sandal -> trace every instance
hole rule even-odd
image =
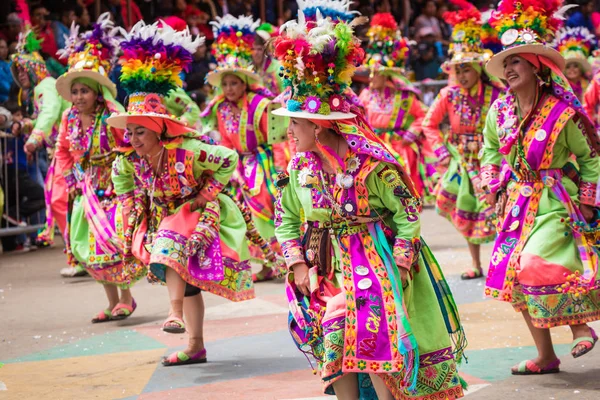
[[[274,269],[269,269],[268,272],[264,273],[261,271],[252,275],[252,279],[254,283],[261,282],[265,282],[274,280],[276,275]]]
[[[482,270],[475,268],[471,269],[461,274],[461,279],[464,280],[469,280],[481,278],[483,277],[483,273]]]
[[[573,358],[578,358],[586,354],[592,350],[598,340],[598,337],[593,328],[589,327],[591,336],[583,337],[574,340],[572,344],[571,351],[572,351],[578,346],[584,346],[584,348],[578,352],[572,354]]]
[[[127,318],[134,312],[137,307],[137,305],[134,299],[133,298],[132,304],[131,306],[123,303],[119,303],[113,308],[112,312],[112,316],[113,320],[122,320]],[[122,313],[124,314],[116,314],[120,311],[124,312]]]
[[[559,373],[560,371],[559,367],[560,363],[560,359],[556,359],[546,366],[545,368],[541,368],[531,360],[526,360],[519,363],[516,371],[511,369],[512,375],[537,375]]]
[[[207,358],[206,349],[202,349],[197,353],[189,357],[185,352],[175,352],[166,357],[162,358],[162,364],[166,367],[170,366],[187,365],[203,363],[207,363]]]
[[[184,321],[180,318],[172,316],[169,316],[162,325],[162,330],[165,332],[175,334],[181,334],[186,332]],[[173,326],[175,324],[178,326]]]
[[[90,321],[93,323],[99,323],[113,321],[114,319],[110,309],[106,309],[104,310],[99,312],[97,316]]]

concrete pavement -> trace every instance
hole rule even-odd
[[[207,308],[205,334],[209,363],[201,365],[165,368],[158,363],[161,357],[186,346],[187,336],[162,333],[160,326],[168,311],[168,296],[165,288],[141,282],[132,289],[139,308],[125,321],[91,325],[90,319],[106,305],[103,289],[89,278],[62,279],[57,272],[64,266],[65,258],[60,247],[24,254],[0,256],[0,364],[0,399],[267,399],[288,400],[332,398],[323,395],[318,377],[314,376],[306,359],[296,349],[287,331],[287,305],[281,281],[257,284],[257,299],[241,303],[231,303],[209,294],[204,296]],[[470,387],[467,399],[600,399],[600,358],[597,350],[577,360],[569,356],[570,331],[566,328],[553,329],[552,334],[562,361],[561,374],[530,377],[512,377],[509,368],[520,361],[535,356],[533,342],[521,317],[508,304],[483,299],[483,280],[462,282],[458,275],[471,262],[466,245],[449,223],[436,215],[433,210],[425,210],[423,235],[442,265],[457,300],[469,342],[467,353],[470,361],[459,368]],[[491,245],[483,247],[484,264],[488,262]],[[595,329],[600,330],[600,324],[594,322]]]

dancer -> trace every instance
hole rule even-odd
[[[237,18],[229,15],[212,22],[216,39],[214,46],[214,53],[218,63],[218,68],[207,76],[207,81],[223,93],[212,100],[202,114],[205,130],[218,129],[222,145],[236,151],[239,155],[237,179],[244,200],[250,209],[256,226],[261,236],[278,252],[279,247],[274,234],[274,206],[276,191],[274,183],[278,171],[285,171],[288,161],[284,143],[271,143],[284,140],[286,125],[268,114],[273,104],[260,85],[256,84],[261,80],[252,67],[252,49],[253,33],[258,25],[251,17],[244,16]],[[262,259],[263,269],[253,277],[257,282],[271,280],[279,273],[266,261]]]
[[[281,70],[281,66],[277,60],[267,53],[266,46],[269,40],[277,34],[277,29],[268,23],[263,23],[256,28],[254,40],[252,46],[252,60],[256,73],[260,76],[262,84],[275,96],[279,94],[283,91],[283,82],[280,76]]]
[[[447,218],[466,239],[472,260],[472,267],[461,275],[461,279],[475,279],[483,276],[480,253],[480,244],[492,241],[496,235],[493,223],[494,210],[485,200],[485,195],[481,189],[480,165],[479,152],[483,145],[483,129],[489,108],[501,92],[501,86],[483,70],[483,64],[490,56],[482,46],[482,33],[481,14],[472,4],[462,0],[452,0],[461,10],[445,14],[447,21],[453,25],[453,40],[451,48],[452,57],[445,66],[455,84],[442,89],[431,106],[423,123],[423,131],[432,145],[440,165],[447,168],[440,182],[437,194],[436,207],[438,214]],[[447,136],[441,131],[441,125],[445,118],[449,118],[450,128]]]
[[[586,27],[565,27],[558,32],[552,45],[565,59],[566,65],[564,73],[571,87],[580,101],[583,101],[583,95],[589,84],[589,75],[592,71],[592,67],[588,60],[588,58],[596,46],[596,40],[594,35]]]
[[[128,144],[113,164],[113,183],[124,208],[130,212],[126,222],[125,247],[128,259],[140,258],[149,268],[151,281],[166,283],[171,303],[171,313],[163,325],[164,330],[172,333],[189,331],[188,347],[183,352],[176,352],[163,359],[163,365],[171,366],[206,362],[207,356],[203,336],[204,305],[201,289],[234,301],[241,301],[254,297],[246,238],[246,224],[242,213],[231,198],[221,193],[237,166],[237,153],[224,147],[205,144],[197,133],[186,126],[184,122],[168,113],[165,104],[165,98],[171,90],[181,86],[180,73],[188,68],[197,47],[202,44],[203,38],[192,40],[189,31],[175,32],[169,27],[158,28],[158,23],[147,25],[142,21],[134,26],[121,45],[124,52],[121,58],[122,68],[121,82],[129,95],[128,112],[111,116],[106,122],[114,128],[127,130]]]
[[[37,38],[35,32],[29,27],[25,32],[20,34],[16,53],[11,56],[12,63],[11,70],[14,80],[20,88],[19,97],[23,103],[30,118],[26,123],[13,125],[13,135],[23,134],[28,135],[24,150],[28,155],[32,155],[44,147],[48,150],[49,155],[52,156],[58,134],[58,129],[63,112],[70,107],[70,103],[59,96],[55,86],[56,80],[49,74],[44,60],[39,53],[41,40]],[[43,247],[52,243],[54,235],[54,221],[58,225],[61,234],[65,235],[67,204],[66,185],[61,171],[56,171],[56,161],[52,160],[45,177],[46,221],[46,227],[38,236],[36,244]],[[85,274],[84,268],[70,269],[61,271],[64,276],[69,276]]]
[[[107,129],[106,118],[112,113],[124,111],[123,107],[115,101],[116,87],[107,76],[116,59],[115,55],[119,48],[119,38],[108,13],[103,13],[91,31],[79,35],[79,28],[73,24],[66,48],[61,54],[61,58],[68,58],[68,71],[56,80],[56,89],[61,97],[72,102],[73,106],[63,114],[55,155],[57,168],[64,176],[69,197],[67,227],[65,238],[68,261],[72,266],[82,265],[93,278],[104,286],[109,305],[92,320],[92,324],[128,318],[135,310],[136,304],[129,289],[145,274],[145,267],[139,262],[130,263],[125,270],[119,244],[114,240],[127,216],[118,212],[118,200],[111,181],[111,169],[115,154],[112,149],[122,144],[123,138],[118,132]]]
[[[404,76],[403,71],[409,52],[408,40],[401,36],[395,18],[389,13],[378,13],[373,16],[367,35],[369,41],[367,47],[365,65],[370,71],[370,85],[362,91],[359,97],[367,118],[379,137],[395,151],[404,164],[419,196],[429,197],[433,191],[433,184],[427,177],[425,154],[430,158],[433,153],[429,144],[422,134],[421,124],[426,114],[426,108],[419,99],[418,92]]]
[[[508,81],[509,92],[494,103],[487,117],[482,165],[482,185],[489,192],[488,201],[496,204],[498,216],[498,234],[493,251],[485,291],[487,296],[513,304],[515,310],[522,313],[536,345],[538,357],[522,362],[512,368],[512,374],[525,375],[559,372],[560,361],[554,351],[549,328],[568,324],[573,334],[572,356],[577,358],[593,349],[598,337],[586,323],[600,319],[598,263],[597,246],[593,236],[599,234],[587,223],[598,220],[598,210],[594,208],[600,168],[598,154],[600,143],[591,122],[578,101],[562,72],[565,63],[563,57],[543,41],[555,33],[560,23],[560,1],[527,0],[516,5],[511,1],[502,1],[489,23],[498,31],[505,50],[493,56],[486,66],[488,73]],[[571,157],[576,159],[579,170],[572,174],[575,167],[570,163]]]
[[[291,117],[291,131],[299,151],[290,164],[290,176],[281,178],[277,183],[282,189],[277,208],[276,233],[290,271],[286,289],[290,307],[290,331],[301,351],[313,355],[318,361],[325,392],[341,399],[374,398],[387,399],[438,398],[456,399],[464,395],[456,368],[455,355],[459,358],[465,342],[455,304],[438,264],[420,235],[420,201],[411,182],[398,162],[344,95],[344,90],[351,82],[353,71],[363,62],[364,54],[350,24],[317,18],[318,28],[309,30],[301,11],[298,20],[286,23],[274,44],[275,54],[285,68],[285,83],[293,86],[293,97],[287,103],[287,107],[273,113]],[[457,349],[452,349],[449,332],[453,334]],[[303,238],[300,230],[305,222],[308,228]],[[442,288],[437,299],[434,287]]]

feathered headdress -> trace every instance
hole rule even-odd
[[[212,22],[215,41],[212,46],[212,52],[218,64],[217,69],[207,75],[207,81],[214,86],[220,86],[222,76],[227,73],[232,73],[238,76],[247,83],[259,81],[259,76],[254,72],[254,68],[252,62],[252,47],[254,42],[256,30],[260,24],[260,20],[254,21],[252,17],[246,16],[235,17],[229,14],[222,17],[216,17],[216,20]]]
[[[70,34],[67,39],[65,48],[59,51],[59,57],[68,59],[68,71],[57,79],[57,90],[62,97],[70,102],[71,98],[70,92],[73,80],[79,78],[88,78],[97,82],[108,89],[114,98],[116,94],[116,86],[108,77],[112,68],[116,61],[120,43],[126,33],[121,27],[115,27],[108,12],[101,15],[90,31],[79,35],[79,26],[73,23],[70,30]]]
[[[18,74],[18,68],[23,68],[28,74],[33,87],[49,75],[47,70],[45,61],[39,53],[43,39],[39,39],[31,26],[27,26],[25,31],[19,34],[16,51],[11,57],[11,70],[15,82],[19,85]]]
[[[129,101],[126,113],[112,116],[106,121],[111,125],[120,129],[125,129],[128,118],[136,116],[161,118],[182,125],[186,125],[179,118],[168,114],[164,101],[169,92],[182,86],[181,73],[188,70],[192,62],[192,57],[196,50],[204,41],[203,37],[193,39],[188,29],[181,31],[176,31],[168,25],[158,21],[151,25],[147,25],[142,20],[135,25],[120,44],[124,54],[119,58],[122,66],[120,80],[123,88],[128,94]],[[169,131],[170,136],[178,132]]]
[[[350,86],[355,69],[362,64],[365,54],[359,39],[354,36],[353,23],[340,22],[334,23],[331,19],[322,17],[318,10],[314,28],[310,29],[302,11],[299,11],[299,20],[286,22],[281,28],[281,33],[273,42],[274,55],[281,62],[284,85],[291,88],[291,98],[287,100],[286,107],[275,111],[277,115],[316,119],[333,119],[350,118],[355,115],[350,112],[350,103],[343,93]]]
[[[381,73],[399,71],[406,65],[409,54],[409,47],[408,40],[402,36],[395,19],[391,13],[376,13],[371,20],[371,25],[367,32],[368,44],[366,50],[366,54],[365,65],[373,70]]]
[[[491,56],[490,52],[485,51],[482,40],[493,32],[484,32],[481,13],[474,5],[465,0],[451,0],[451,3],[459,7],[458,11],[448,12],[444,13],[443,17],[453,28],[452,41],[450,45],[449,52],[452,56],[446,65],[487,61]]]
[[[308,23],[310,29],[317,20],[317,14],[320,13],[320,16],[324,18],[330,18],[334,23],[341,22],[350,22],[359,15],[359,11],[349,11],[353,0],[297,0],[298,8],[298,12],[302,11],[305,19]]]
[[[260,36],[261,39],[266,42],[267,41],[273,37],[278,35],[279,32],[278,29],[271,24],[269,23],[264,23],[262,24],[256,28],[256,35]]]
[[[591,66],[587,59],[595,48],[596,46],[596,40],[595,35],[590,32],[586,27],[567,27],[562,29],[558,32],[555,40],[552,45],[565,59],[567,63],[572,62],[577,62],[581,67],[584,73],[591,72]]]
[[[561,7],[563,0],[523,0],[519,1],[509,0],[502,0],[491,16],[489,22],[492,28],[498,32],[504,50],[493,57],[487,65],[488,72],[498,77],[502,77],[503,70],[502,65],[505,58],[511,54],[530,53],[546,57],[551,60],[562,70],[564,66],[564,58],[548,44],[562,24],[565,18],[565,12],[575,5]]]

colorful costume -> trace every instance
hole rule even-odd
[[[437,189],[436,209],[438,213],[448,219],[470,243],[477,244],[488,242],[494,239],[493,208],[485,202],[485,197],[481,187],[479,150],[483,147],[483,129],[490,106],[498,97],[501,91],[500,86],[490,81],[489,77],[482,71],[483,63],[489,58],[487,53],[482,46],[482,35],[481,14],[471,3],[455,2],[464,7],[461,11],[446,14],[446,19],[454,26],[453,41],[451,46],[452,58],[445,66],[452,75],[454,66],[465,63],[481,72],[481,78],[470,91],[458,85],[452,85],[442,89],[431,106],[422,125],[425,136],[433,147],[439,161],[449,159],[448,167],[441,180]],[[441,131],[441,124],[448,117],[450,126],[447,136]]]
[[[567,27],[560,30],[557,34],[552,46],[564,57],[566,64],[575,63],[579,66],[582,75],[578,82],[569,80],[570,85],[580,101],[583,101],[583,96],[589,84],[589,75],[592,71],[592,67],[588,60],[592,50],[596,47],[596,40],[595,35],[590,32],[586,27]]]
[[[64,176],[69,193],[75,193],[74,199],[69,202],[67,234],[65,240],[69,262],[75,267],[79,262],[97,282],[128,288],[145,274],[145,267],[138,262],[132,263],[124,271],[120,245],[114,238],[123,234],[124,219],[128,217],[122,213],[111,179],[112,162],[116,158],[113,149],[123,144],[122,133],[108,129],[105,121],[112,113],[125,111],[114,99],[117,87],[107,78],[115,59],[114,55],[119,47],[119,38],[110,34],[114,26],[106,12],[99,19],[93,30],[79,36],[78,27],[72,26],[68,45],[62,56],[68,57],[69,70],[56,81],[58,93],[65,99],[71,99],[71,86],[76,83],[82,83],[98,94],[97,106],[94,121],[87,129],[83,129],[79,110],[75,105],[63,113],[55,156],[58,169]]]
[[[214,46],[214,53],[219,64],[216,70],[208,75],[207,81],[216,87],[220,87],[222,77],[226,74],[233,74],[249,84],[249,89],[235,105],[222,94],[213,99],[202,114],[205,130],[217,128],[221,136],[220,144],[236,151],[239,155],[236,177],[244,200],[251,211],[256,226],[260,235],[274,246],[278,248],[274,233],[274,205],[276,193],[274,182],[277,172],[285,170],[288,160],[284,143],[272,143],[284,140],[286,126],[280,121],[268,116],[273,103],[255,83],[259,81],[259,77],[253,70],[251,63],[251,43],[256,23],[249,17],[234,18],[230,14],[213,22],[216,39]]]
[[[596,187],[600,170],[598,154],[600,143],[591,123],[562,73],[564,62],[562,56],[542,41],[555,32],[561,21],[552,15],[560,7],[560,1],[550,7],[546,2],[530,2],[526,10],[501,1],[497,14],[489,21],[499,32],[505,50],[493,57],[487,65],[488,71],[496,76],[503,76],[503,59],[509,54],[517,54],[539,68],[547,80],[540,84],[536,101],[530,113],[523,117],[518,114],[516,95],[511,92],[496,101],[489,112],[484,133],[485,143],[482,161],[482,182],[488,191],[499,196],[498,215],[498,236],[493,250],[485,292],[487,296],[511,303],[517,311],[527,310],[535,327],[540,328],[580,324],[600,319],[600,297],[598,268],[597,244],[579,209],[579,204],[596,205]],[[578,170],[569,162],[573,156],[577,160]]]
[[[22,68],[27,72],[31,84],[25,104],[27,111],[34,123],[30,126],[25,126],[25,133],[29,135],[26,144],[33,144],[37,150],[44,146],[52,152],[56,143],[61,117],[64,111],[70,107],[70,103],[60,97],[56,90],[56,81],[48,73],[45,62],[39,53],[40,43],[31,29],[20,35],[17,49],[17,53],[11,56],[12,60],[11,69],[15,82],[19,83],[18,76],[18,70]],[[56,160],[52,160],[45,179],[46,215],[46,229],[40,233],[40,240],[51,242],[54,234],[54,220],[58,225],[61,233],[65,234],[67,206],[66,185],[61,171],[57,170]]]
[[[369,39],[365,64],[370,70],[372,75],[376,73],[390,78],[387,85],[382,91],[376,91],[371,88],[364,88],[359,97],[367,118],[369,122],[381,139],[392,148],[399,156],[413,182],[418,193],[422,196],[433,194],[433,181],[427,178],[435,171],[432,165],[428,167],[425,158],[431,159],[432,154],[431,147],[422,134],[421,124],[426,114],[426,108],[419,98],[419,93],[403,75],[403,71],[409,51],[408,42],[400,33],[394,17],[389,13],[380,13],[373,16],[367,35]]]
[[[345,158],[316,141],[322,156],[338,169],[334,174],[325,173],[317,152],[297,153],[289,166],[289,178],[281,180],[282,191],[277,210],[276,233],[290,271],[286,288],[290,309],[290,331],[299,348],[317,359],[325,392],[334,395],[333,384],[346,373],[355,373],[359,382],[360,398],[376,398],[368,373],[373,373],[382,378],[395,399],[434,398],[457,399],[463,393],[448,332],[455,333],[460,352],[465,343],[453,300],[440,269],[427,246],[420,237],[420,202],[410,180],[392,154],[355,110],[343,93],[364,56],[359,40],[353,36],[352,25],[317,19],[319,34],[307,27],[301,11],[298,22],[288,22],[274,43],[275,53],[285,68],[285,83],[293,87],[294,97],[288,100],[287,108],[274,111],[276,115],[302,118],[335,131],[349,146]],[[295,287],[293,269],[299,262],[309,265],[310,299]],[[417,271],[403,290],[400,276],[400,267]],[[443,290],[437,293],[449,308],[437,300],[434,285]],[[300,229],[305,223],[308,228],[304,237]]]
[[[189,31],[175,32],[169,27],[158,28],[158,23],[146,26],[142,21],[134,26],[121,46],[124,51],[121,61],[123,66],[120,80],[130,97],[127,112],[111,116],[107,121],[114,128],[125,129],[129,123],[138,124],[157,132],[165,132],[161,137],[164,147],[160,154],[160,170],[156,173],[145,158],[138,156],[130,146],[123,148],[113,165],[113,183],[122,205],[128,212],[124,241],[128,259],[140,258],[149,267],[151,280],[165,283],[166,268],[172,268],[189,284],[234,301],[241,301],[254,297],[246,238],[246,221],[235,202],[220,191],[228,182],[237,165],[237,154],[229,149],[204,143],[198,133],[188,128],[184,122],[168,113],[165,104],[165,98],[170,91],[181,85],[179,73],[188,68],[191,58],[202,39],[192,41]],[[191,205],[200,193],[207,201],[205,208],[192,211]],[[151,45],[144,41],[146,37],[155,37]],[[150,70],[160,71],[156,74],[148,74]],[[160,76],[169,76],[166,81]]]

